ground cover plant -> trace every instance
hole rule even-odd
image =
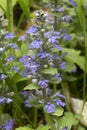
[[[8,0],[7,5],[7,14],[7,18],[4,17],[4,14],[0,13],[0,66],[1,64],[0,71],[0,129],[3,130],[87,130],[87,104],[86,100],[87,96],[86,91],[86,87],[87,57],[86,20],[87,11],[86,6],[87,2],[80,0],[61,0],[63,1],[55,0],[49,0],[43,1],[43,6],[44,8],[34,11],[31,21],[30,21],[32,25],[24,32],[24,35],[18,36],[18,34],[13,31],[13,21],[12,6],[10,0]],[[30,19],[30,14],[28,17],[29,10],[24,9],[26,5],[23,0],[19,2],[23,10],[23,15],[26,14],[27,18]],[[18,30],[21,23],[19,21]]]

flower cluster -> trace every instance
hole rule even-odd
[[[7,121],[4,123],[5,124],[1,126],[2,129],[7,130],[11,130],[12,129],[14,125],[14,121],[11,119]]]
[[[61,100],[64,100],[65,98],[66,97],[59,92],[61,91],[59,91],[54,94],[53,95],[52,89],[47,88],[46,87],[45,92],[46,97],[44,99],[44,92],[41,90],[26,91],[21,91],[21,94],[24,98],[25,96],[25,107],[30,108],[33,106],[36,107],[43,107],[43,110],[48,113],[50,114],[56,111],[55,110],[55,109],[60,106],[60,107],[64,107],[65,106],[65,102]]]
[[[19,49],[17,45],[14,41],[15,37],[16,37],[14,33],[12,32],[10,33],[6,31],[6,26],[8,25],[8,21],[5,19],[3,14],[1,12],[0,15],[0,66],[1,64],[0,73],[0,80],[2,80],[8,77],[7,74],[8,66],[8,62],[13,62],[11,61],[15,60],[14,53],[13,55],[11,50],[16,49],[14,50],[18,50]]]
[[[13,99],[4,97],[0,97],[0,104],[8,104],[13,101]]]
[[[61,82],[62,80],[61,74],[60,74],[62,70],[64,70],[66,67],[66,63],[67,62],[63,61],[64,55],[62,52],[63,48],[60,46],[60,42],[61,44],[63,40],[71,40],[71,36],[65,33],[64,34],[60,31],[55,31],[53,26],[51,25],[52,26],[48,28],[49,22],[48,23],[47,18],[48,14],[47,13],[40,10],[41,11],[36,11],[35,16],[36,16],[35,19],[37,24],[34,25],[29,28],[26,32],[26,36],[29,40],[28,43],[29,41],[28,48],[27,46],[28,50],[27,49],[28,54],[24,54],[19,60],[24,66],[24,70],[22,74],[23,77],[27,76],[28,78],[30,77],[33,83],[37,83],[41,88],[46,88],[48,87],[48,83],[50,83],[53,79],[57,82]],[[25,39],[25,34],[24,37]]]

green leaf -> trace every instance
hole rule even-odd
[[[67,62],[65,66],[67,67],[62,71],[69,72],[71,72],[75,70],[76,69],[76,65],[72,63],[68,62]]]
[[[22,9],[28,20],[30,20],[30,9],[29,8],[30,4],[28,0],[17,0],[19,3]]]
[[[47,126],[41,125],[35,130],[49,130],[50,128],[50,126]]]
[[[17,130],[34,130],[28,127],[24,126],[25,127],[21,127],[14,129]]]
[[[48,69],[44,69],[42,72],[45,74],[50,74],[55,75],[57,72],[57,68],[46,68]]]
[[[18,82],[20,82],[25,81],[30,79],[27,77],[23,77],[25,78],[21,78],[16,81]]]
[[[83,118],[83,115],[79,113],[76,113],[75,116],[75,118],[79,120]]]
[[[67,53],[67,57],[66,55],[65,60],[71,63],[75,63],[83,70],[84,70],[85,60],[84,62],[84,57],[82,56],[80,56],[81,51],[76,51],[78,50],[65,48],[64,47],[63,52],[66,52]]]
[[[50,115],[58,116],[58,117],[63,115],[64,109],[61,107],[57,107],[54,113],[53,113]]]
[[[7,11],[7,0],[0,0],[0,5],[5,11],[6,13]],[[17,0],[12,0],[12,5],[14,6],[16,4]],[[0,12],[4,12],[3,11],[0,7]]]
[[[51,77],[50,79],[50,83],[55,84],[61,83],[59,82],[61,81],[57,81],[59,80],[54,77]]]
[[[77,80],[77,78],[73,76],[64,75],[63,78],[64,80],[72,82],[73,81]]]
[[[68,128],[68,130],[71,130],[72,126],[73,125],[77,125],[78,124],[78,120],[76,120],[73,114],[74,113],[68,112],[66,112],[64,116],[59,119],[58,118],[58,123],[59,129],[63,129],[66,125]]]
[[[26,90],[35,90],[33,89],[37,90],[39,86],[37,85],[38,84],[32,83],[28,85],[23,89]]]
[[[86,128],[80,124],[79,125],[78,130],[87,130],[87,128]]]

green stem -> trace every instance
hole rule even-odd
[[[55,130],[55,126],[53,125],[53,121],[51,116],[47,113],[45,111],[45,117],[48,125],[51,126],[51,130]]]
[[[86,79],[87,75],[86,77],[87,65],[87,45],[86,32],[86,26],[84,12],[83,14],[83,31],[84,35],[85,49],[85,55],[84,62],[85,60],[84,67],[84,73],[83,86],[83,103],[81,113],[83,111],[86,99]]]
[[[51,130],[55,130],[55,127],[54,127],[52,118],[48,113],[44,112],[47,124],[50,126],[51,126]],[[45,100],[47,101],[46,90],[45,88],[42,89],[43,95]]]
[[[0,103],[0,125],[2,125],[2,105]]]
[[[7,7],[8,19],[9,20],[8,25],[8,30],[9,32],[13,32],[13,13],[12,0],[7,0]]]
[[[6,93],[5,92],[6,86],[5,79],[3,79],[2,82],[2,94]]]
[[[0,60],[0,65],[2,69],[3,73],[7,73],[6,69],[5,68],[1,59]]]
[[[24,12],[23,12],[18,23],[17,27],[17,31],[15,32],[18,32],[20,25],[24,16]]]
[[[57,84],[53,84],[53,92],[56,93],[57,91]]]
[[[42,90],[43,95],[45,100],[47,100],[46,89],[44,87]]]
[[[22,110],[16,103],[17,102],[13,102],[20,111],[24,116],[30,124],[31,125],[34,127],[35,127],[31,121],[28,117]]]
[[[57,16],[55,16],[54,19],[54,30],[56,31],[57,30],[57,26],[58,22]],[[58,0],[53,1],[55,2],[54,5],[55,3],[55,8],[57,8]]]
[[[70,98],[71,98],[70,95],[69,87],[67,82],[63,82],[61,83],[63,94],[64,94],[66,98],[65,99],[66,103],[66,107],[68,111],[71,111]]]
[[[34,123],[35,129],[37,126],[37,122],[38,112],[37,108],[34,108]]]

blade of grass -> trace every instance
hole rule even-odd
[[[8,23],[8,30],[9,32],[13,32],[13,13],[12,0],[7,0],[7,11]]]
[[[18,2],[20,5],[24,13],[29,21],[30,21],[30,2],[31,4],[30,0],[18,0]]]

